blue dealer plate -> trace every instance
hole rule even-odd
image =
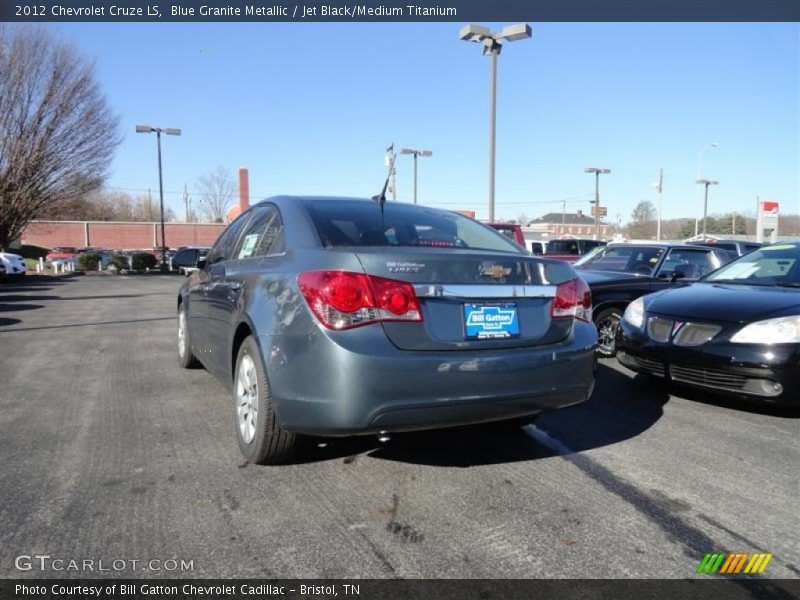
[[[512,302],[498,302],[494,303],[464,303],[464,315],[465,337],[471,339],[511,338],[519,335],[519,327],[516,304]]]

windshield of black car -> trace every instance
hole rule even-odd
[[[788,286],[800,283],[800,245],[794,244],[778,244],[764,247],[747,254],[706,276],[702,281],[709,283],[724,283],[748,285],[775,286],[781,285]]]
[[[443,248],[468,248],[526,254],[525,250],[496,230],[459,214],[394,202],[386,202],[381,216],[380,203],[346,200],[306,200],[304,203],[325,247],[359,246],[424,247]]]
[[[626,245],[606,247],[577,264],[576,268],[588,270],[622,272],[645,275],[651,275],[664,251],[664,247],[633,246]]]

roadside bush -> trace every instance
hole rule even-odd
[[[25,259],[33,259],[37,261],[41,257],[43,258],[51,251],[47,248],[31,245],[23,245],[17,250],[10,250],[10,252],[20,255]]]
[[[132,255],[132,266],[134,270],[142,270],[151,269],[156,266],[157,260],[152,254],[145,252],[137,253]]]
[[[94,271],[98,270],[98,266],[100,263],[101,258],[99,253],[93,252],[86,252],[79,255],[78,260],[78,264],[81,269],[89,271]]]
[[[131,268],[128,257],[121,254],[117,254],[112,256],[109,264],[114,267],[117,272]]]

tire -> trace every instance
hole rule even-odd
[[[180,366],[187,369],[200,367],[199,361],[193,354],[191,348],[191,337],[185,307],[183,303],[181,303],[178,310],[178,329],[177,333],[178,341],[178,358]]]
[[[282,464],[292,458],[299,443],[299,436],[282,429],[278,421],[265,371],[260,358],[259,350],[253,336],[248,336],[242,343],[237,356],[234,376],[233,403],[236,433],[240,451],[249,462],[262,465]]]
[[[598,334],[598,343],[597,352],[599,356],[608,358],[616,356],[615,340],[617,331],[623,314],[621,310],[617,308],[610,308],[600,312],[595,319],[595,323]]]

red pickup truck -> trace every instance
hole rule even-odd
[[[509,223],[486,223],[486,225],[495,229],[521,246],[525,248],[525,239],[520,225]]]

